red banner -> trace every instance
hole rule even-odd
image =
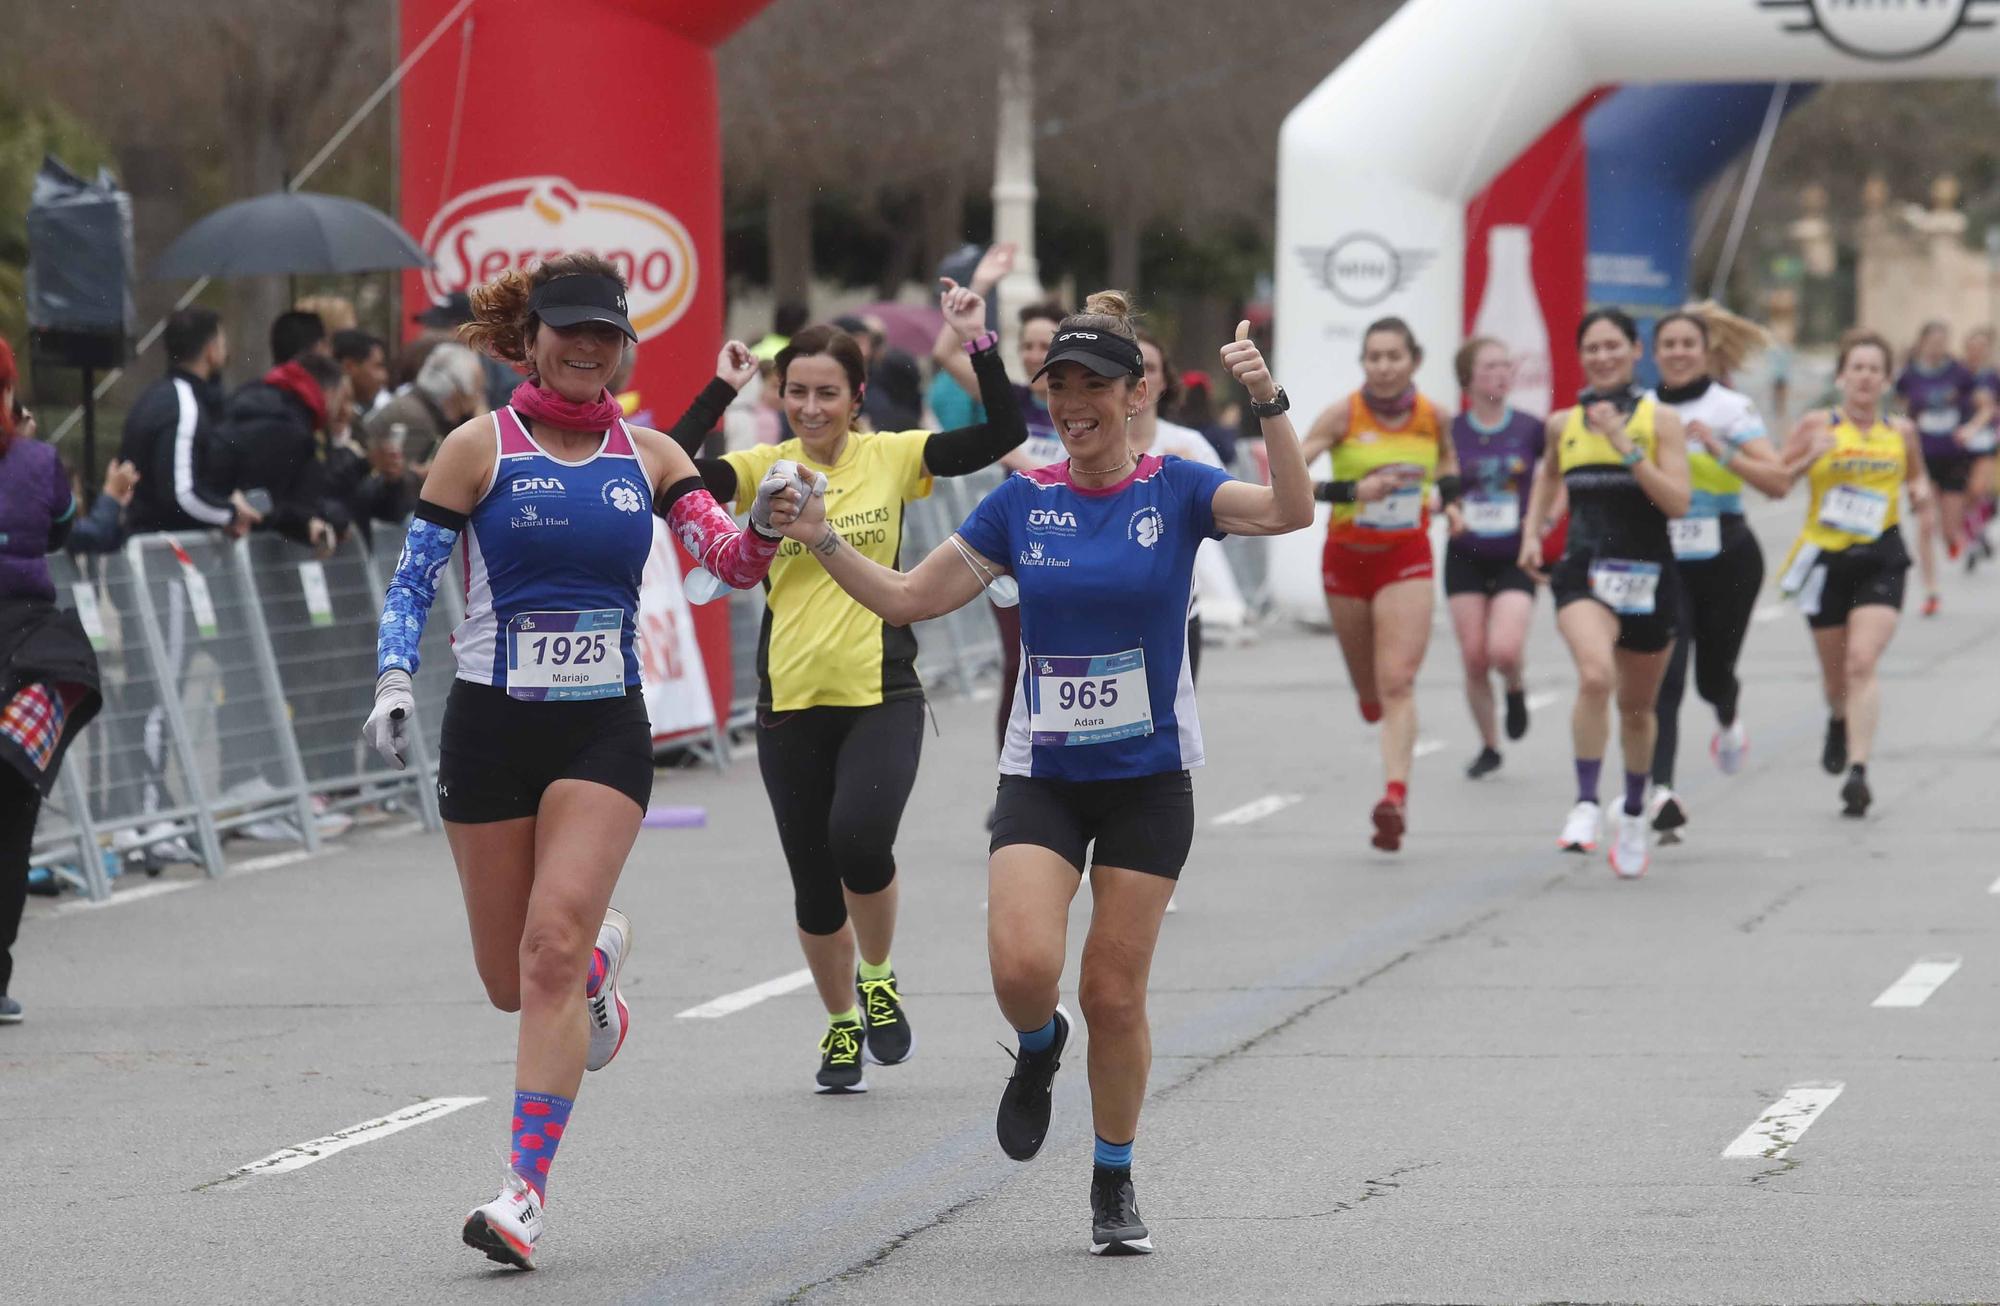
[[[660,423],[673,421],[711,375],[722,331],[721,164],[715,70],[710,49],[764,5],[762,0],[509,0],[472,5],[413,68],[400,88],[400,219],[423,243],[437,266],[405,277],[404,301],[414,308],[518,266],[564,252],[593,251],[614,261],[629,281],[630,316],[642,339],[633,388]],[[697,609],[696,627],[719,720],[726,717],[731,690],[727,603]],[[430,35],[457,0],[403,0],[401,43],[405,54]]]

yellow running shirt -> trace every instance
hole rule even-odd
[[[782,712],[817,706],[867,706],[923,693],[915,670],[916,640],[909,628],[890,625],[848,596],[797,541],[785,540],[771,565],[757,659],[760,708]],[[923,463],[929,431],[850,433],[835,467],[812,462],[798,438],[724,454],[737,477],[736,510],[748,511],[764,473],[779,459],[793,459],[828,476],[826,520],[850,545],[877,563],[897,568],[905,503],[930,495],[933,482]]]
[[[1374,470],[1393,465],[1411,465],[1423,470],[1422,484],[1408,486],[1374,502],[1334,503],[1329,526],[1330,538],[1343,543],[1392,545],[1425,532],[1428,525],[1428,501],[1437,466],[1444,428],[1433,403],[1419,394],[1411,413],[1398,428],[1384,426],[1358,391],[1350,396],[1347,434],[1332,448],[1333,479],[1357,482]]]
[[[1814,461],[1808,469],[1810,501],[1798,544],[1814,546],[1822,552],[1836,552],[1872,542],[1899,523],[1899,505],[1906,472],[1907,446],[1900,430],[1879,419],[1864,433],[1843,414],[1835,413],[1834,447]]]

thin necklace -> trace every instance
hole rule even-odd
[[[1119,463],[1105,469],[1083,469],[1072,467],[1072,472],[1088,475],[1104,475],[1123,470],[1132,460],[1132,456],[1129,450]]]

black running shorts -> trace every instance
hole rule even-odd
[[[1086,782],[1077,782],[1009,775],[1000,776],[989,850],[1024,844],[1050,849],[1082,873],[1089,852],[1090,864],[1124,868],[1177,880],[1190,851],[1195,827],[1190,773],[1184,770],[1136,778]]]
[[[1940,493],[1964,493],[1968,490],[1971,472],[1977,456],[1969,452],[1944,455],[1924,454],[1924,461],[1927,474]]]
[[[1448,548],[1445,555],[1444,572],[1444,588],[1448,597],[1460,594],[1480,594],[1490,598],[1504,591],[1513,590],[1533,596],[1537,583],[1510,557],[1478,557],[1461,554]]]
[[[464,824],[487,823],[535,816],[547,786],[560,779],[578,779],[605,785],[631,798],[643,810],[648,805],[654,774],[650,724],[641,692],[634,688],[615,698],[545,702],[517,700],[499,688],[455,679],[445,707],[439,760],[438,799],[443,820]]]
[[[1673,560],[1662,562],[1653,608],[1650,613],[1618,613],[1619,632],[1615,646],[1631,652],[1652,653],[1666,650],[1675,639],[1681,602],[1679,573]],[[1564,556],[1550,572],[1550,587],[1558,610],[1580,600],[1597,601],[1590,584],[1592,556],[1571,553]]]
[[[1875,541],[1837,552],[1822,552],[1799,590],[1798,603],[1812,629],[1843,627],[1854,608],[1878,604],[1900,611],[1903,605],[1906,579],[1912,561],[1896,527],[1892,527]]]

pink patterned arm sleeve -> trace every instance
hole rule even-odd
[[[690,477],[672,486],[660,496],[660,512],[685,550],[708,572],[734,589],[749,589],[765,578],[782,541],[752,529],[740,528],[696,477]]]

